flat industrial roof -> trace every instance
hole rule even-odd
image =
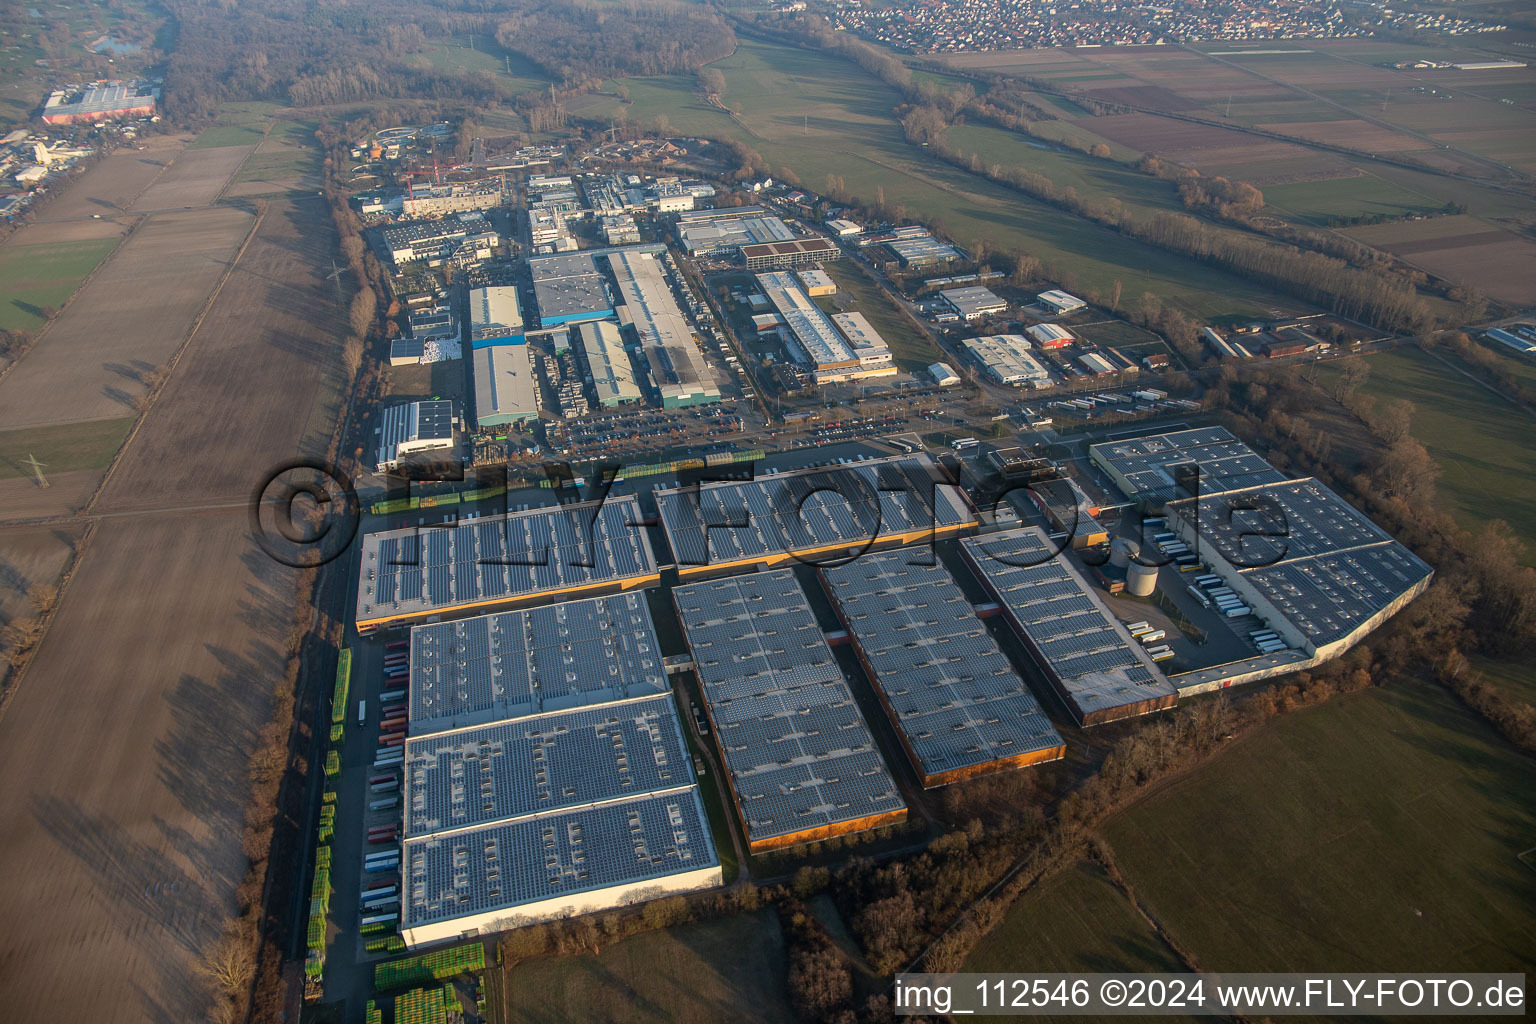
[[[959,778],[1000,760],[1053,760],[1064,753],[1064,743],[1038,702],[993,639],[950,574],[939,565],[908,564],[914,560],[908,552],[895,551],[859,558],[821,573],[869,669],[925,780],[956,773]]]
[[[1169,502],[1166,512],[1197,528],[1201,544],[1233,567],[1318,647],[1344,639],[1361,625],[1427,580],[1434,570],[1369,519],[1315,479],[1302,478]]]
[[[830,318],[816,306],[793,272],[758,273],[757,279],[763,292],[784,320],[811,364],[818,367],[840,366],[857,363],[858,357]]]
[[[1285,476],[1224,427],[1208,426],[1106,442],[1090,446],[1090,453],[1095,460],[1110,467],[1128,482],[1131,488],[1130,497],[1148,497],[1164,501],[1188,496],[1190,492],[1178,482],[1183,474],[1199,466],[1199,490],[1208,493],[1285,480]]]
[[[522,331],[523,325],[518,290],[515,286],[491,286],[471,289],[469,293],[470,333],[471,340],[494,337],[515,335]]]
[[[477,347],[472,350],[472,358],[475,395],[475,411],[477,426],[491,426],[523,419],[538,418],[538,390],[529,350],[525,343]]]
[[[996,379],[1004,384],[1047,382],[1051,379],[1049,370],[1033,355],[1031,342],[1021,334],[980,336],[960,342],[974,360],[978,362]]]
[[[1006,309],[1008,304],[988,288],[979,285],[944,290],[939,293],[958,313],[965,317]]]
[[[629,798],[636,795],[693,786],[694,777],[670,692],[636,699],[543,714],[410,738],[405,746],[405,832],[408,837],[445,833],[508,819]]]
[[[635,380],[632,366],[617,325],[607,321],[593,321],[579,325],[576,333],[600,400],[605,403],[638,401],[641,397],[641,391]]]
[[[678,586],[671,592],[690,647],[716,737],[726,761],[749,839],[755,845],[853,822],[872,817],[905,813],[906,807],[791,569]]]
[[[976,524],[975,516],[955,486],[939,483],[940,472],[927,455],[905,455],[830,467],[814,467],[743,481],[729,481],[653,491],[661,520],[674,555],[682,568],[771,562],[796,553],[864,547],[885,542],[906,542]]]
[[[616,251],[608,255],[623,302],[649,365],[651,379],[663,398],[720,397],[719,386],[664,275],[662,259],[647,252]]]
[[[550,326],[562,320],[588,315],[597,316],[610,314],[614,305],[591,251],[533,258],[527,261],[534,285],[536,303],[543,326]]]
[[[375,625],[411,617],[552,595],[600,585],[637,584],[657,576],[656,562],[643,526],[639,503],[634,495],[618,495],[599,503],[588,502],[488,517],[445,526],[412,527],[363,535],[357,605],[357,623]]]
[[[665,692],[669,687],[646,598],[634,593],[571,601],[534,609],[501,612],[465,619],[417,626],[411,631],[410,667],[410,729],[413,736],[480,723]]]
[[[1009,618],[1040,658],[1080,721],[1093,716],[1114,717],[1116,711],[1149,701],[1172,703],[1178,693],[1062,553],[1062,547],[1036,526],[961,539],[963,552],[1004,607]]]
[[[408,839],[402,844],[402,928],[503,911],[509,927],[517,921],[519,907],[716,867],[719,863],[696,786],[614,802],[525,817],[453,833]]]

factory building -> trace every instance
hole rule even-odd
[[[1076,338],[1070,331],[1055,324],[1039,324],[1028,327],[1026,333],[1035,345],[1043,349],[1052,349],[1064,347],[1075,342]]]
[[[1028,492],[1031,498],[1045,514],[1055,529],[1070,536],[1072,547],[1080,549],[1108,543],[1107,529],[1096,519],[1102,509],[1089,498],[1074,480],[1064,477],[1041,480],[1031,486]]]
[[[970,321],[1006,312],[1009,304],[982,285],[943,290],[939,295],[949,307],[964,321]]]
[[[1034,657],[1039,668],[1081,726],[1092,726],[1174,706],[1179,698],[1176,690],[1063,554],[1061,545],[1035,526],[961,539],[962,554],[991,596],[1002,606],[1005,617]]]
[[[926,369],[936,385],[943,387],[949,387],[960,383],[961,379],[948,364],[940,362],[931,365]]]
[[[896,374],[889,346],[868,321],[862,313],[851,311],[831,315],[832,321],[849,345],[858,361],[861,378],[875,376]]]
[[[743,245],[739,251],[748,270],[761,270],[819,265],[827,261],[840,258],[843,253],[835,243],[824,237],[811,238]]]
[[[1038,294],[1037,299],[1040,304],[1056,314],[1066,314],[1086,308],[1086,303],[1075,296],[1060,290],[1050,290]]]
[[[159,90],[143,82],[101,81],[73,92],[62,90],[52,92],[46,100],[40,117],[44,124],[59,125],[134,117],[148,117],[154,114]]]
[[[670,688],[648,604],[642,594],[631,593],[569,601],[545,607],[501,612],[413,627],[410,642],[410,732],[415,736],[604,703],[669,694]]]
[[[626,214],[602,217],[601,230],[608,245],[638,244],[641,240],[639,228],[634,218]]]
[[[608,262],[614,273],[622,302],[619,313],[621,323],[627,323],[637,336],[659,404],[667,410],[720,402],[721,393],[713,373],[665,276],[662,259],[650,252],[616,251],[608,254]]]
[[[1176,500],[1166,506],[1169,528],[1187,542],[1241,599],[1291,646],[1319,662],[1339,656],[1426,589],[1434,570],[1316,479],[1301,478]]]
[[[580,503],[482,518],[439,527],[413,527],[363,535],[355,624],[362,633],[437,616],[488,610],[497,606],[526,605],[563,597],[630,590],[651,585],[660,578],[655,559],[641,523],[643,519],[636,497],[624,494],[599,503]]]
[[[782,570],[675,587],[671,593],[692,654],[711,728],[728,771],[728,785],[752,853],[758,853],[905,821],[907,808],[792,570]]]
[[[606,408],[638,402],[642,397],[641,390],[635,381],[630,359],[623,345],[621,333],[616,325],[606,320],[580,324],[577,329],[577,335],[589,374],[600,404]]]
[[[1064,758],[1065,745],[1042,708],[999,648],[952,577],[941,565],[914,564],[907,552],[895,551],[858,558],[820,574],[840,617],[924,788],[942,786],[981,774]]]
[[[662,694],[409,738],[405,746],[405,831],[401,861],[401,935],[410,948],[719,886],[723,875],[672,698]]]
[[[961,346],[987,377],[1000,384],[1031,387],[1036,389],[1050,387],[1053,383],[1049,370],[1032,352],[1030,342],[1021,334],[983,336],[962,341]]]
[[[837,293],[838,289],[835,282],[829,274],[822,270],[803,270],[795,274],[806,294],[814,298],[833,295]]]
[[[571,253],[531,258],[528,262],[542,327],[552,327],[567,323],[605,319],[614,316],[614,301],[591,253]]]
[[[818,384],[894,373],[889,348],[861,315],[838,314],[845,318],[841,325],[818,308],[794,274],[786,272],[758,274],[759,285],[784,322],[787,345],[794,360],[812,369]]]
[[[721,211],[702,211],[692,216],[685,215],[679,218],[677,233],[681,245],[690,256],[699,257],[734,255],[745,245],[791,241],[796,236],[782,220],[759,207],[745,207]]]
[[[1116,365],[1099,352],[1088,352],[1078,357],[1077,361],[1090,376],[1106,376],[1118,372]]]
[[[408,217],[434,217],[462,212],[493,209],[506,201],[505,184],[500,178],[490,178],[477,181],[436,185],[412,185],[402,203],[402,213]]]
[[[525,343],[503,338],[473,348],[472,366],[475,400],[475,424],[479,432],[516,425],[538,418],[538,389],[529,349]]]
[[[934,238],[928,230],[919,226],[908,226],[897,229],[880,239],[904,267],[911,268],[931,266],[963,259],[965,254],[955,246]]]
[[[472,347],[482,347],[499,339],[515,339],[523,337],[524,325],[517,288],[512,286],[493,286],[469,289],[469,336]]]
[[[436,400],[407,403],[386,408],[381,418],[376,463],[378,471],[387,472],[412,455],[430,451],[451,450],[456,446],[455,423],[452,401]]]
[[[905,455],[835,467],[811,467],[746,481],[725,481],[653,491],[660,518],[681,579],[751,568],[769,568],[797,561],[831,561],[871,549],[927,542],[977,527],[977,517],[960,489],[948,483],[927,455]]]
[[[1287,478],[1222,427],[1203,427],[1091,445],[1090,457],[1128,497],[1164,514],[1167,527],[1243,602],[1234,614],[1257,619],[1286,645],[1284,650],[1184,671],[1171,677],[1181,694],[1199,693],[1306,669],[1344,653],[1426,589],[1434,572],[1429,566],[1317,480]]]
[[[1090,462],[1104,472],[1124,494],[1144,502],[1157,510],[1167,501],[1202,493],[1213,493],[1286,480],[1285,476],[1223,427],[1209,426],[1096,444],[1089,447]]]

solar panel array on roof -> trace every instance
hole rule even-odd
[[[653,578],[657,570],[635,496],[613,496],[602,503],[585,503],[485,518],[439,527],[420,527],[369,534],[363,537],[357,608],[357,623],[368,626],[467,606],[491,604],[590,587]]]
[[[1115,711],[1144,703],[1176,700],[1176,691],[1098,598],[1042,529],[1029,527],[962,539],[962,550],[1007,610],[1010,619],[1041,658],[1080,720],[1113,716]]]
[[[1169,515],[1197,528],[1206,552],[1227,562],[1302,633],[1315,648],[1343,641],[1379,613],[1424,586],[1434,570],[1369,519],[1315,479],[1305,478],[1167,504]]]
[[[573,601],[524,611],[510,611],[415,627],[411,634],[410,702],[412,735],[636,696],[667,692],[668,685],[651,615],[642,595],[628,594]]]
[[[526,815],[597,803],[694,784],[670,693],[472,727],[407,740],[405,757],[406,835],[411,836],[448,831]]]
[[[837,831],[839,826],[878,816],[904,815],[906,807],[792,571],[787,569],[673,588],[673,596],[693,657],[716,737],[726,761],[749,840],[754,846],[796,841],[793,836],[819,829]]]
[[[1189,467],[1199,467],[1199,492],[1206,494],[1284,480],[1285,476],[1223,427],[1210,426],[1101,443],[1089,447],[1093,460],[1109,467],[1130,485],[1129,495],[1162,502],[1185,497],[1192,493],[1181,483]]]
[[[954,487],[933,483],[942,477],[927,456],[900,456],[829,468],[813,468],[746,481],[702,484],[696,488],[661,489],[654,492],[660,516],[681,569],[779,561],[790,554],[846,547],[861,549],[873,543],[913,540],[975,524],[975,517]]]
[[[652,881],[662,883],[670,875],[719,867],[696,787],[641,796],[635,799],[525,818],[459,832],[409,839],[402,845],[403,928],[504,911],[506,921],[516,921],[519,907],[614,887]]]
[[[1010,664],[947,571],[939,565],[911,565],[904,551],[865,556],[822,573],[863,658],[916,759],[920,776],[938,785],[948,773],[970,774],[987,763],[1017,759],[1046,760],[1063,755],[1063,742],[1039,704]]]

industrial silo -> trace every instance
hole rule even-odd
[[[1152,595],[1156,588],[1158,568],[1135,561],[1130,561],[1127,567],[1127,590],[1132,596],[1147,597]]]
[[[1140,554],[1140,545],[1133,539],[1126,537],[1118,537],[1111,543],[1110,556],[1110,564],[1115,567],[1124,569],[1128,567],[1131,561]]]

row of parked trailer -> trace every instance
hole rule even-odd
[[[1249,639],[1261,654],[1271,654],[1289,649],[1289,645],[1281,638],[1277,632],[1270,630],[1255,630],[1249,632]]]
[[[1126,628],[1137,641],[1142,644],[1149,657],[1154,661],[1170,660],[1175,655],[1170,646],[1161,643],[1167,636],[1166,630],[1154,628],[1147,620],[1129,624]]]
[[[367,845],[387,847],[364,854],[363,870],[370,877],[359,894],[360,925],[398,925],[400,905],[398,874],[401,860],[400,848],[401,778],[405,751],[404,747],[408,722],[409,639],[397,639],[384,644],[383,684],[377,698],[380,729],[373,767],[368,783]],[[360,699],[358,707],[358,724],[360,728],[367,724],[367,703]]]
[[[1202,592],[1196,596],[1202,596],[1208,608],[1212,606],[1228,618],[1238,618],[1252,614],[1252,610],[1232,588],[1226,585],[1217,574],[1206,574],[1195,577],[1195,585]]]

